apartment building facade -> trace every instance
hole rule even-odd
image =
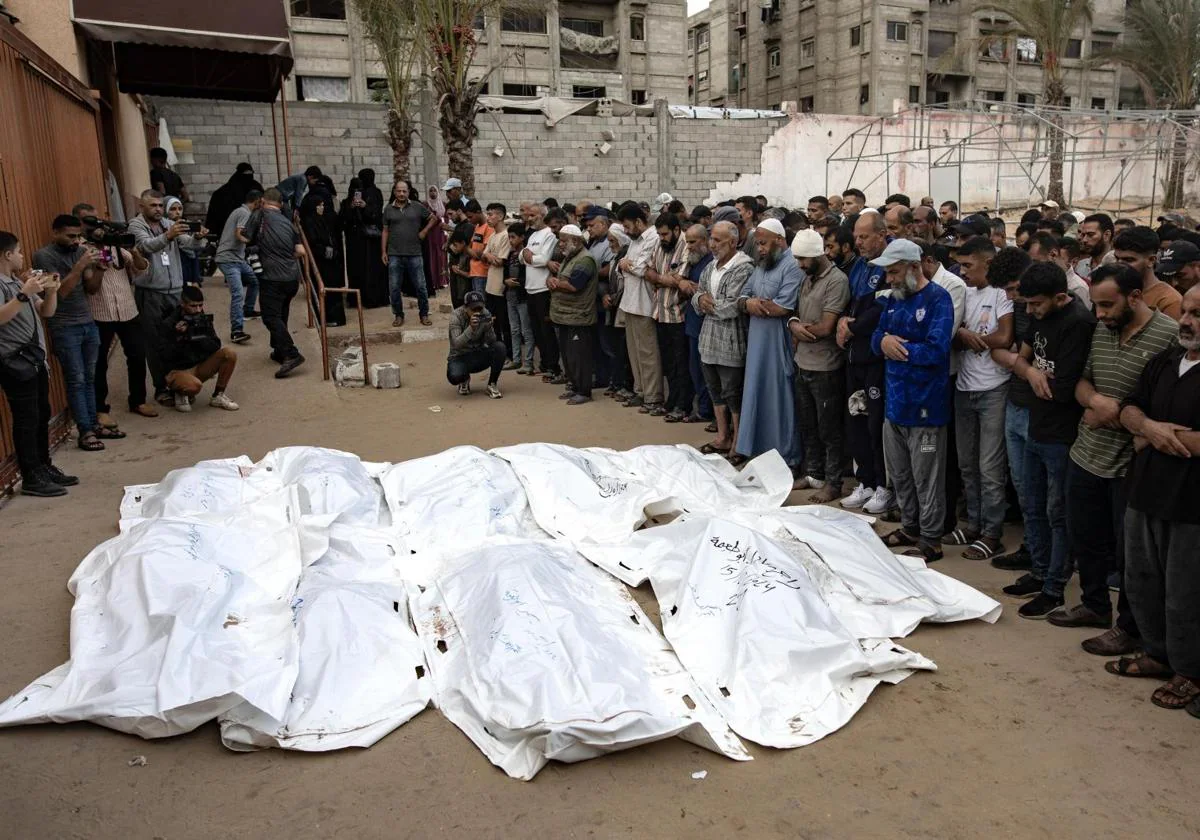
[[[693,104],[773,109],[792,101],[798,110],[845,114],[886,115],[911,106],[945,104],[979,100],[1033,105],[1041,102],[1043,74],[1034,40],[984,43],[988,29],[1000,29],[1003,18],[977,10],[974,0],[715,0],[709,8],[689,17],[688,60],[693,81],[688,92]],[[1124,0],[1093,0],[1095,15],[1090,26],[1077,32],[1064,59],[1067,92],[1072,108],[1115,109],[1122,100],[1121,75],[1114,67],[1087,68],[1086,59],[1116,44],[1123,31]],[[707,86],[697,78],[700,66],[706,70]]]
[[[685,101],[684,47],[686,24],[686,0],[571,0],[567,2],[548,2],[541,11],[524,7],[477,18],[474,24],[480,43],[476,58],[480,73],[497,67],[487,81],[490,95],[616,99],[641,105],[663,97],[676,104]],[[386,87],[383,70],[350,1],[344,0],[283,0],[288,7],[295,69],[288,86],[289,98],[308,101],[377,102]]]

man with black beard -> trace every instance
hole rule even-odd
[[[686,280],[687,267],[687,247],[678,216],[664,212],[655,221],[659,242],[645,276],[655,287],[653,311],[662,370],[669,386],[665,403],[646,412],[652,416],[665,416],[675,423],[691,414],[694,393],[688,363],[688,343],[684,323],[683,307],[687,298],[680,293],[680,281],[686,282],[689,293],[693,285]]]
[[[873,351],[885,358],[886,419],[883,434],[884,449],[901,514],[902,527],[884,539],[890,548],[912,547],[906,554],[923,557],[927,563],[941,559],[944,513],[944,489],[949,411],[949,381],[950,349],[954,331],[954,307],[949,293],[926,278],[921,269],[922,254],[920,246],[908,240],[895,240],[871,264],[885,268],[890,292],[870,342]]]
[[[1176,343],[1178,327],[1171,317],[1150,308],[1142,298],[1141,277],[1131,266],[1099,265],[1092,274],[1092,295],[1099,321],[1093,334],[1087,363],[1074,392],[1084,412],[1067,467],[1066,489],[1067,527],[1072,556],[1078,569],[1083,601],[1078,606],[1053,612],[1047,619],[1058,627],[1098,627],[1108,632],[1084,642],[1084,649],[1098,655],[1114,656],[1132,652],[1141,642],[1123,587],[1118,601],[1115,627],[1107,582],[1111,570],[1124,571],[1123,529],[1126,505],[1126,474],[1134,455],[1134,438],[1119,422],[1121,401],[1130,395],[1148,361]]]

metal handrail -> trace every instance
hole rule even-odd
[[[305,294],[309,317],[308,328],[319,326],[322,357],[323,380],[327,381],[331,378],[329,356],[328,330],[326,320],[326,295],[332,293],[354,297],[358,320],[364,377],[364,381],[367,386],[371,385],[364,314],[360,290],[349,287],[325,287],[311,247],[302,226],[297,218],[296,223],[304,250],[304,257],[300,259],[306,288]],[[318,308],[314,319],[311,288],[316,288]]]

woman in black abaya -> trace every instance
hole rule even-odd
[[[325,288],[339,288],[345,285],[342,244],[341,227],[330,191],[319,186],[310,190],[300,205],[300,221]],[[331,326],[344,326],[346,322],[343,294],[327,294],[325,299],[326,313],[326,325]]]

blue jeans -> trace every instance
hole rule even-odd
[[[97,408],[95,396],[94,375],[99,353],[100,340],[99,331],[94,321],[85,324],[51,327],[55,353],[61,364],[69,406],[80,434],[98,429]]]
[[[1025,450],[1028,439],[1029,409],[1008,402],[1006,406],[1005,421],[1005,434],[1009,472],[1018,497],[1018,503],[1023,513],[1027,508],[1023,483]]]
[[[485,292],[486,290],[487,276],[473,276],[470,278],[471,282],[471,287],[472,291]]]
[[[230,290],[230,320],[232,333],[243,331],[245,310],[253,310],[258,297],[258,279],[252,268],[244,261],[217,264],[225,278]]]
[[[987,391],[957,391],[954,396],[955,427],[958,462],[967,503],[967,521],[971,530],[977,530],[985,537],[1001,540],[1006,509],[1006,412],[1008,384],[1004,384]]]
[[[406,277],[415,290],[418,301],[420,317],[425,318],[429,313],[428,295],[423,270],[423,261],[421,256],[402,256],[390,255],[388,259],[388,271],[391,308],[394,316],[403,317],[404,313],[403,291]]]
[[[1026,544],[1031,556],[1031,575],[1044,581],[1043,594],[1061,598],[1066,584],[1072,573],[1068,539],[1065,495],[1070,446],[1066,444],[1044,443],[1029,439],[1025,447],[1023,470],[1024,500],[1028,505],[1023,505]]]

